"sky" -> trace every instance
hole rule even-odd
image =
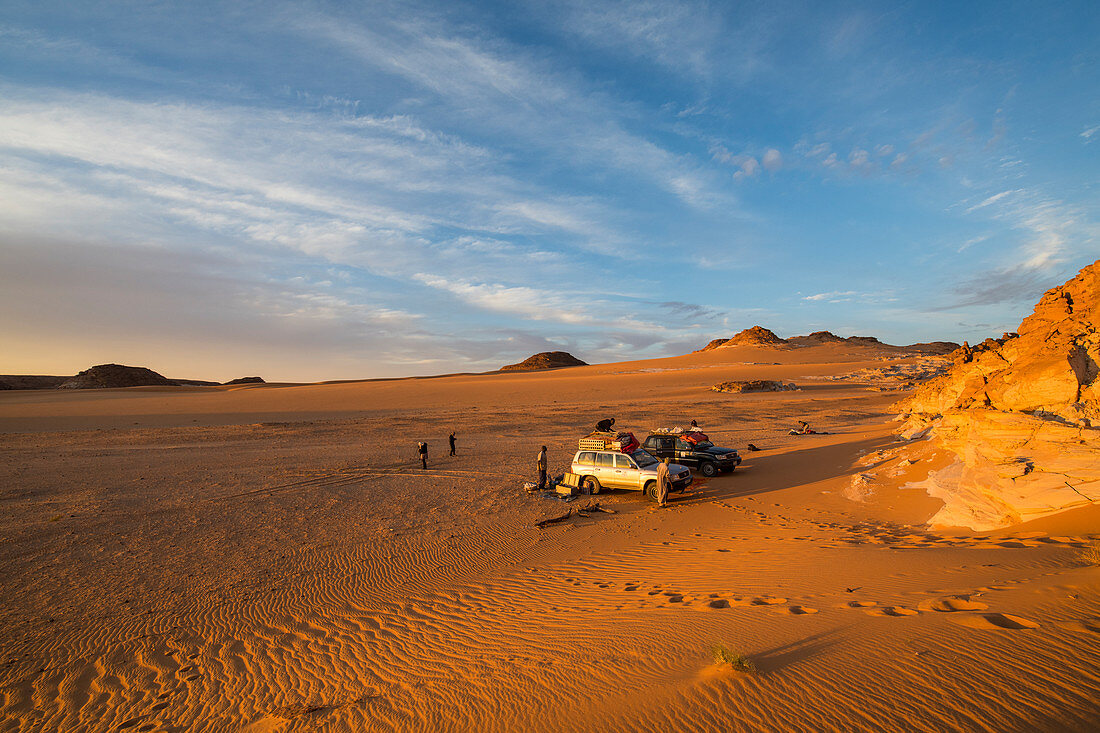
[[[347,2],[72,2],[0,0],[0,373],[69,374],[105,361],[146,366],[171,377],[224,380],[245,375],[300,381],[492,370],[540,351],[565,350],[590,363],[679,355],[758,323],[786,337],[823,329],[901,344],[933,340],[978,341],[1014,329],[1042,294],[1100,256],[1100,3],[1085,2],[691,2],[566,0]]]

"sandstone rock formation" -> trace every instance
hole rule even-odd
[[[139,386],[176,386],[176,383],[149,369],[142,367],[134,367],[115,364],[104,364],[95,366],[81,372],[59,385],[58,389],[82,389],[113,388]]]
[[[779,381],[769,380],[750,380],[746,381],[729,381],[720,383],[711,387],[711,391],[720,392],[736,393],[753,392],[767,392],[790,391],[799,389],[794,383],[784,383]]]
[[[523,362],[502,367],[499,371],[521,371],[542,370],[576,366],[587,366],[586,362],[579,360],[567,352],[554,351],[552,352],[541,352],[530,357]]]
[[[1100,309],[1100,259],[1066,283],[1047,292],[1015,332],[973,347],[965,344],[950,354],[953,364],[945,374],[920,386],[909,400],[899,404],[909,418],[901,437],[909,438],[929,434],[959,458],[953,466],[932,476],[924,485],[929,493],[944,500],[946,505],[932,520],[934,524],[968,526],[978,530],[1002,527],[1089,503],[1089,499],[1100,501]]]

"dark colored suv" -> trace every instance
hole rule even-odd
[[[706,477],[712,477],[721,472],[732,472],[742,460],[735,449],[717,447],[708,441],[702,441],[695,443],[685,440],[682,434],[655,433],[648,436],[643,443],[643,448],[659,459],[670,458],[673,462],[691,467]]]

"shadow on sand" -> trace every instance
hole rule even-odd
[[[746,497],[856,474],[867,470],[866,466],[855,466],[855,461],[859,456],[882,448],[896,442],[894,436],[887,435],[878,437],[807,447],[750,453],[745,462],[732,473],[712,478],[698,484],[694,492],[683,496],[673,494],[676,505],[688,505],[717,500]]]

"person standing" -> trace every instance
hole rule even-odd
[[[422,469],[426,469],[427,467],[426,459],[427,455],[427,443],[422,441],[418,443],[417,451],[418,456],[422,464]]]
[[[449,436],[450,456],[456,456],[456,439],[455,434],[453,431]]]
[[[542,490],[546,489],[547,479],[547,448],[544,444],[537,456],[538,484],[538,490]]]
[[[669,473],[669,468],[670,458],[666,458],[657,466],[656,487],[656,499],[659,507],[663,507],[667,505],[667,497],[670,486]]]

